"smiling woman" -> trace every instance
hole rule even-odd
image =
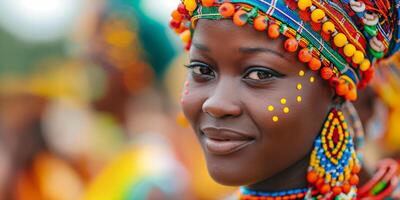
[[[377,174],[370,181],[367,173],[360,173],[362,161],[358,159],[355,146],[361,150],[361,143],[355,145],[353,141],[362,141],[362,132],[358,126],[359,120],[350,102],[357,99],[357,88],[365,86],[372,77],[373,71],[371,65],[384,56],[388,56],[398,49],[397,9],[395,5],[399,1],[324,1],[300,0],[271,1],[257,0],[233,0],[229,1],[209,0],[184,0],[172,14],[171,26],[181,37],[190,51],[189,71],[182,98],[182,108],[203,147],[210,175],[218,182],[227,185],[242,186],[238,199],[381,199],[392,196],[399,180],[388,172],[398,167],[392,161],[386,160],[381,164]],[[356,14],[349,17],[350,11]]]

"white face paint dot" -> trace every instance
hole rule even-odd
[[[313,83],[315,82],[315,78],[314,77],[310,77],[310,82]]]
[[[283,105],[287,103],[287,100],[284,98],[282,98],[280,102],[282,103],[280,104],[284,104]]]
[[[274,106],[270,105],[270,107],[269,105],[267,109],[269,110],[267,111],[273,111],[274,110]]]
[[[305,74],[306,73],[302,70],[300,71],[299,72],[299,76],[303,77]]]
[[[279,117],[277,116],[273,116],[272,120],[274,121],[272,122],[278,122],[279,121]]]

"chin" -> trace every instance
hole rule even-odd
[[[208,171],[213,180],[220,184],[227,186],[241,186],[253,184],[257,182],[257,180],[254,175],[247,170],[245,169],[244,169],[239,168],[244,166],[241,166],[237,165],[239,164],[231,164],[227,166],[223,164],[219,164],[214,162],[212,163],[208,163],[207,161],[207,165]],[[236,165],[236,167],[232,167],[235,166]]]

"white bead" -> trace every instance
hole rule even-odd
[[[364,12],[366,8],[366,6],[363,2],[359,2],[355,0],[350,0],[350,7],[351,7],[353,11],[358,12]]]

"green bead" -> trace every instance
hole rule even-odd
[[[382,58],[384,56],[384,52],[378,52],[371,48],[369,48],[370,53],[374,56],[373,57],[377,58],[378,59]]]
[[[364,28],[367,33],[371,36],[372,36],[372,37],[377,35],[378,31],[377,32],[377,27],[375,26],[371,26],[365,25]]]
[[[380,182],[376,185],[375,186],[371,191],[371,192],[373,195],[377,195],[378,194],[386,188],[387,184],[387,182],[383,181]]]

